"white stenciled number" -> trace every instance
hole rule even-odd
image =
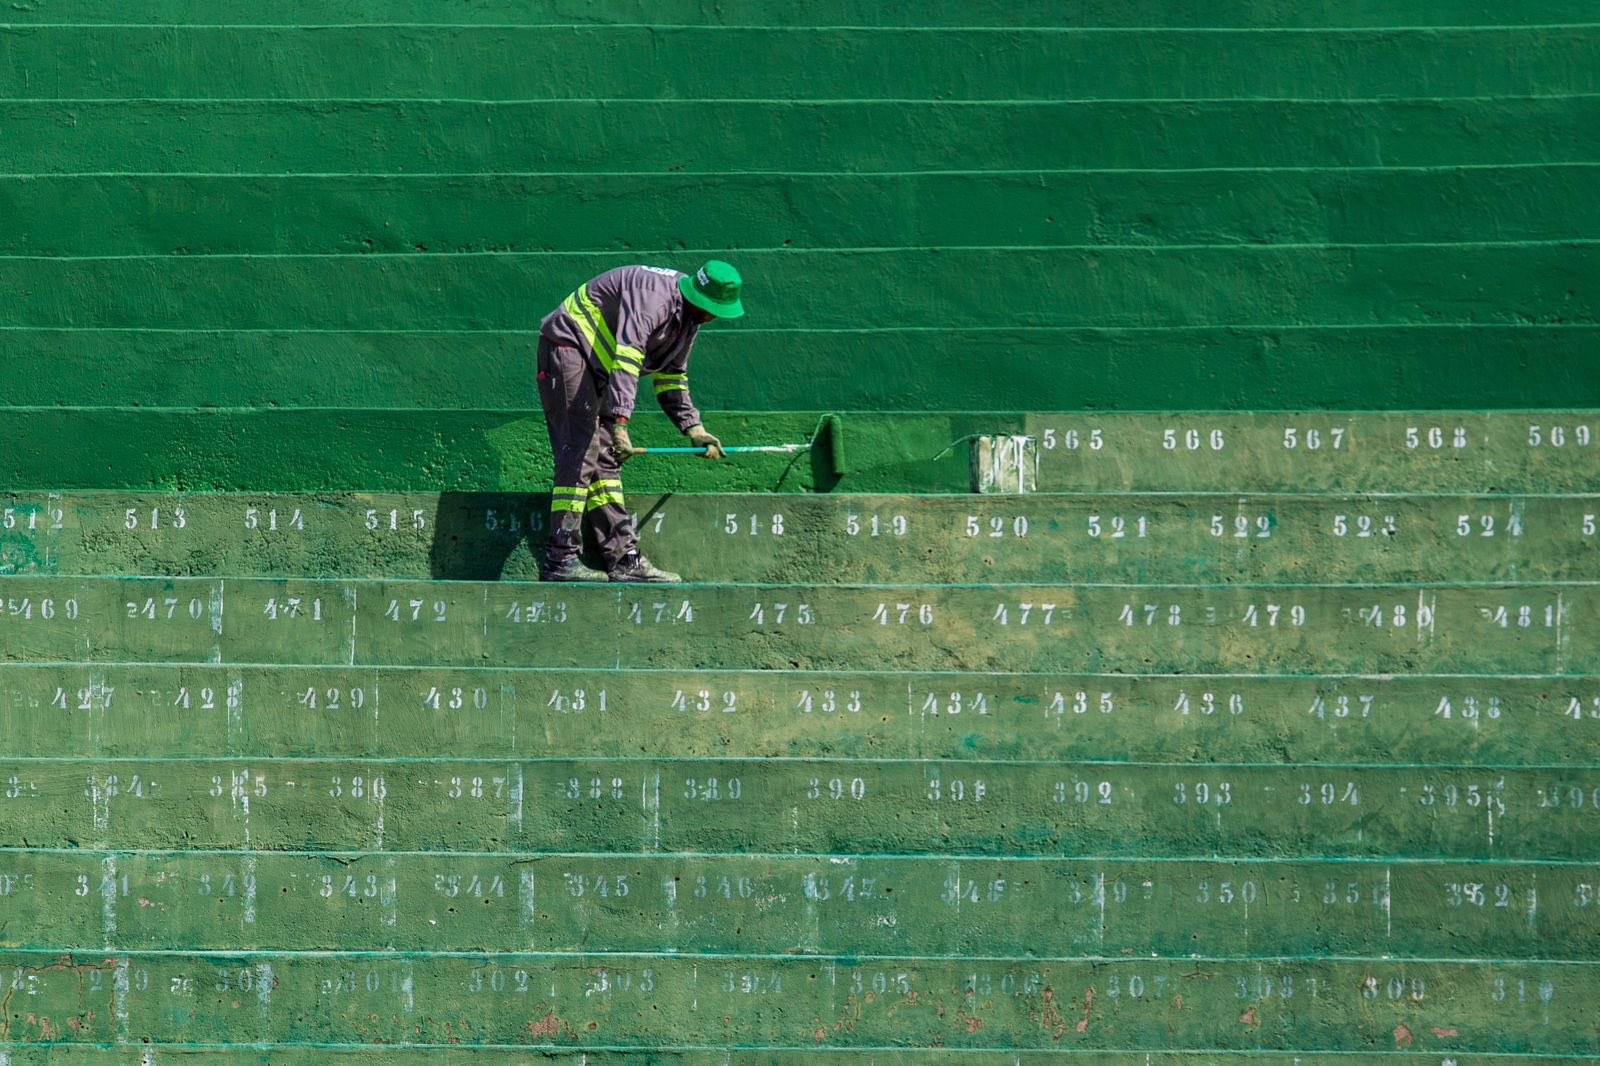
[[[1253,628],[1276,628],[1281,624],[1286,627],[1303,627],[1307,620],[1307,611],[1304,606],[1297,604],[1287,606],[1278,604],[1248,604],[1242,616],[1243,624]]]
[[[1569,446],[1587,447],[1592,444],[1595,438],[1594,428],[1586,424],[1579,424],[1572,427],[1561,425],[1544,426],[1540,425],[1530,425],[1528,429],[1527,443],[1530,448],[1548,447],[1557,449]]]
[[[860,691],[810,690],[801,690],[797,696],[796,706],[803,714],[832,714],[840,712],[855,714],[862,710],[862,699]]]
[[[1267,539],[1271,538],[1274,522],[1271,515],[1258,515],[1238,514],[1231,516],[1212,514],[1210,525],[1210,532],[1213,537],[1222,538],[1227,537],[1235,539]]]
[[[187,528],[188,520],[186,509],[180,506],[164,513],[159,509],[153,509],[147,512],[134,508],[128,508],[125,512],[124,527],[129,530],[145,528],[156,530],[164,528],[183,529]]]
[[[1187,716],[1194,714],[1203,717],[1213,717],[1220,713],[1235,717],[1242,715],[1245,709],[1244,697],[1237,693],[1217,693],[1208,691],[1191,694],[1185,690],[1180,690],[1173,707],[1180,715]]]
[[[726,535],[741,535],[758,536],[762,535],[783,536],[785,531],[785,516],[780,513],[767,516],[756,515],[742,516],[735,514],[726,514],[722,528]]]
[[[402,530],[423,531],[429,527],[425,512],[421,509],[413,509],[408,513],[399,509],[384,511],[369,508],[366,512],[365,528],[371,531],[382,531],[397,532]]]
[[[1122,539],[1127,537],[1144,538],[1148,536],[1150,523],[1146,515],[1127,516],[1090,514],[1087,520],[1087,531],[1090,538]]]
[[[965,534],[969,537],[984,537],[996,539],[1007,538],[1027,538],[1030,528],[1030,520],[1025,516],[988,516],[968,515],[966,519]]]
[[[904,515],[896,514],[885,516],[874,514],[864,516],[851,512],[846,515],[846,533],[850,536],[860,536],[875,537],[886,536],[903,537],[909,533],[909,519]]]
[[[935,613],[933,604],[890,603],[878,603],[872,615],[872,621],[882,625],[931,625],[934,621]]]
[[[1092,428],[1088,430],[1045,428],[1041,437],[1041,444],[1044,450],[1051,451],[1059,449],[1067,451],[1076,451],[1083,449],[1098,451],[1104,447],[1105,442],[1104,433],[1101,428]]]
[[[1320,721],[1339,720],[1354,718],[1370,718],[1375,704],[1375,696],[1368,694],[1319,693],[1314,698],[1308,710],[1310,716]]]
[[[1163,449],[1170,451],[1198,452],[1204,450],[1219,452],[1225,449],[1225,432],[1219,428],[1168,428],[1163,431],[1161,441]]]
[[[865,780],[859,777],[851,778],[834,777],[825,779],[812,777],[805,792],[806,798],[812,800],[827,799],[837,801],[846,799],[856,801],[864,800],[867,793],[867,786]]]
[[[1182,624],[1182,607],[1177,604],[1139,604],[1125,603],[1119,612],[1118,621],[1129,627],[1138,625],[1153,626],[1160,624],[1171,626],[1178,626]]]
[[[738,709],[738,693],[730,690],[718,691],[709,689],[693,690],[677,689],[670,703],[670,709],[683,713],[706,712],[736,713]]]
[[[1432,450],[1439,450],[1448,448],[1463,449],[1469,446],[1469,436],[1465,427],[1407,427],[1405,431],[1404,445],[1407,450],[1423,449]]]
[[[1355,515],[1335,514],[1332,524],[1332,533],[1338,537],[1354,537],[1360,539],[1367,539],[1377,536],[1394,536],[1398,532],[1396,516],[1390,514],[1381,516],[1361,514]]]
[[[1283,447],[1288,450],[1302,449],[1306,451],[1319,451],[1326,447],[1330,450],[1341,450],[1346,436],[1346,428],[1337,426],[1326,429],[1293,427],[1285,427],[1283,437]]]
[[[994,623],[1004,626],[1015,624],[1021,626],[1033,625],[1052,626],[1057,606],[1053,603],[1017,603],[1011,604],[1001,603],[996,606],[991,619]]]
[[[1501,534],[1512,537],[1520,537],[1523,531],[1520,514],[1513,508],[1502,522],[1495,515],[1483,514],[1478,515],[1462,514],[1457,517],[1455,531],[1458,536],[1465,537],[1475,536],[1484,537],[1493,537]]]
[[[809,604],[767,603],[755,603],[746,621],[759,625],[782,625],[786,624],[803,625],[815,624],[816,619],[813,607]]]
[[[392,599],[383,614],[386,619],[397,622],[427,622],[442,623],[447,621],[448,602],[441,600],[427,601],[423,599]]]
[[[1075,692],[1054,692],[1046,708],[1047,717],[1060,717],[1068,715],[1085,715],[1092,711],[1102,714],[1110,714],[1115,712],[1116,702],[1112,692],[1101,690],[1098,694],[1084,690],[1079,690]]]
[[[305,531],[305,520],[302,510],[298,508],[288,509],[282,512],[275,508],[262,509],[257,507],[246,508],[244,519],[244,528],[248,530],[257,530],[265,532],[277,532],[281,530]]]

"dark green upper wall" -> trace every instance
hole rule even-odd
[[[715,253],[745,269],[751,316],[707,332],[695,368],[696,394],[707,410],[836,410],[1525,407],[1600,404],[1600,10],[1589,0],[1238,4],[1143,2],[717,3],[712,0],[292,0],[288,2],[35,0],[0,13],[0,340],[9,406],[518,410],[533,406],[528,364],[539,317],[586,275],[626,261],[689,267]]]
[[[1594,22],[1592,0],[1538,0],[1514,5],[1498,0],[1336,0],[1312,4],[1301,0],[1263,0],[1249,4],[1233,0],[1014,0],[1002,4],[987,0],[934,0],[904,5],[875,0],[739,0],[416,0],[210,0],[202,5],[192,0],[33,0],[9,6],[3,21],[16,24],[66,23],[179,25],[200,22],[224,25],[302,25],[403,23],[553,25],[574,24],[875,26],[1168,27],[1321,27],[1515,25]]]
[[[1015,29],[600,27],[489,26],[243,27],[46,27],[6,31],[11,48],[0,54],[0,97],[46,99],[142,98],[407,99],[531,100],[535,99],[836,100],[901,99],[919,101],[1270,98],[1340,99],[1544,95],[1557,85],[1565,94],[1600,91],[1600,26],[1301,32],[1152,30],[1133,32]],[[73,55],[72,63],[40,66],[40,54]]]

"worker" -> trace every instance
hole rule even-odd
[[[713,461],[724,456],[720,441],[704,427],[689,390],[688,363],[700,327],[713,319],[732,319],[743,315],[740,275],[731,265],[713,259],[692,275],[658,267],[626,266],[602,274],[580,287],[542,321],[537,356],[537,382],[554,456],[551,526],[542,581],[679,582],[681,577],[653,566],[639,551],[633,520],[626,508],[620,476],[620,465],[636,453],[628,429],[641,377],[653,376],[656,398],[669,420]],[[583,525],[587,516],[605,571],[594,570],[582,563]]]

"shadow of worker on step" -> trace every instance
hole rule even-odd
[[[540,560],[544,557],[550,505],[549,494],[445,492],[438,497],[429,560],[432,579],[492,581],[504,579],[537,580]]]

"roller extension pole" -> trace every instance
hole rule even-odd
[[[723,446],[722,451],[726,454],[795,454],[811,450],[812,444],[786,444],[767,446]],[[704,456],[709,449],[703,447],[650,447],[634,449],[636,455],[691,455]]]

